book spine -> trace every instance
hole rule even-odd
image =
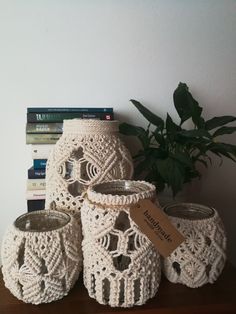
[[[26,133],[29,134],[35,133],[37,134],[54,133],[59,133],[59,134],[63,132],[63,123],[27,123],[26,126]]]
[[[31,113],[27,113],[27,123],[45,122],[52,123],[50,122],[60,123],[67,119],[81,118],[82,119],[93,119],[108,120],[112,120],[115,118],[114,117],[113,113],[87,112],[73,112],[75,113],[67,112],[63,113],[59,112],[53,113],[37,113],[29,112]]]
[[[47,159],[34,159],[33,161],[33,165],[34,169],[45,169],[46,167]]]
[[[46,198],[46,191],[44,190],[27,190],[26,193],[26,199],[29,200],[41,200]]]
[[[48,113],[59,112],[57,113],[68,112],[70,113],[75,112],[75,113],[82,112],[88,112],[95,113],[93,112],[100,113],[113,113],[113,108],[111,107],[100,107],[102,108],[94,107],[86,107],[82,108],[74,107],[28,107],[27,109],[27,113]]]
[[[45,190],[46,188],[46,183],[45,179],[28,179],[27,182],[27,190]]]
[[[61,136],[63,134],[26,134],[26,144],[55,144]]]
[[[41,199],[43,200],[27,200],[27,206],[28,212],[39,210],[41,210],[45,209],[45,199]]]
[[[54,144],[34,144],[32,145],[31,146],[31,153],[32,159],[48,159],[49,156],[51,151],[54,146]]]
[[[44,169],[35,169],[32,167],[28,169],[28,179],[44,179],[46,174],[46,170]]]

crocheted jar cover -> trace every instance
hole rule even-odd
[[[185,237],[185,241],[168,257],[163,260],[163,271],[168,280],[174,283],[182,283],[189,287],[194,288],[199,287],[207,283],[213,283],[221,273],[224,267],[226,259],[226,237],[223,224],[216,210],[211,208],[196,204],[186,203],[181,203],[168,206],[164,209],[172,222]]]
[[[83,233],[82,247],[84,259],[84,283],[90,296],[102,304],[108,304],[114,307],[130,307],[134,305],[142,305],[150,298],[154,296],[158,290],[161,274],[159,254],[146,236],[142,233],[138,227],[130,217],[130,207],[142,199],[151,198],[155,199],[155,187],[148,183],[141,181],[132,181],[116,180],[111,182],[98,184],[89,188],[87,192],[87,196],[82,207],[81,214]]]
[[[77,224],[74,218],[67,214],[56,211],[36,211],[21,216],[8,229],[4,236],[2,246],[2,272],[5,285],[12,293],[16,297],[24,302],[36,304],[50,302],[61,298],[67,294],[78,278],[81,268],[81,253],[78,244],[81,240],[77,231]]]
[[[118,136],[118,121],[87,120],[73,119],[64,121],[64,129],[63,134],[56,144],[47,162],[46,175],[46,201],[45,208],[60,209],[66,210],[75,214],[79,213],[83,200],[83,193],[91,183],[92,184],[115,179],[131,179],[133,172],[133,167],[131,155]]]

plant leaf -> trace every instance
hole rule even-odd
[[[150,166],[156,161],[149,159],[151,158],[145,158],[145,159],[138,163],[139,164],[135,166],[135,176],[139,176],[142,172],[147,171],[151,170],[150,169]]]
[[[219,149],[219,152],[223,150],[227,152],[231,153],[231,154],[236,156],[236,145],[230,144],[228,143],[214,142],[210,145],[210,148]]]
[[[166,129],[168,134],[169,132],[169,135],[174,135],[176,132],[181,131],[181,127],[174,123],[172,119],[168,113],[167,112],[166,125]]]
[[[225,143],[213,143],[209,145],[208,148],[210,151],[219,156],[222,155],[236,162],[236,146],[231,144]]]
[[[179,161],[179,162],[188,167],[191,168],[193,167],[193,164],[191,159],[189,155],[189,154],[178,152],[176,152],[170,155],[171,157],[172,158]]]
[[[159,192],[164,190],[165,186],[165,182],[161,176],[156,168],[153,168],[147,175],[145,178],[145,180],[155,185],[156,187],[156,191]]]
[[[158,127],[161,129],[163,129],[164,125],[164,121],[158,116],[154,114],[143,105],[139,102],[135,100],[132,99],[130,100],[139,111],[149,122]]]
[[[152,133],[157,143],[162,146],[165,144],[165,139],[163,135],[157,127],[156,130],[153,132]]]
[[[207,169],[208,165],[206,161],[200,158],[198,158],[197,161],[202,163]]]
[[[119,129],[120,133],[127,135],[133,136],[137,136],[141,134],[145,133],[145,129],[141,127],[136,126],[126,123],[122,123],[119,125]]]
[[[157,161],[156,165],[158,170],[160,174],[163,178],[164,180],[171,188],[174,196],[181,190],[184,180],[185,175],[184,177],[185,172],[183,166],[177,161],[169,157],[168,158],[160,160]]]
[[[206,121],[205,126],[205,127],[207,130],[211,130],[215,128],[219,127],[234,121],[236,120],[236,117],[232,116],[218,116],[220,117],[215,117]]]
[[[185,121],[187,120],[191,117],[194,123],[199,126],[202,125],[203,121],[204,121],[203,118],[199,118],[201,117],[202,109],[199,105],[198,103],[192,96],[188,89],[188,86],[184,83],[180,82],[177,88],[174,92],[173,97],[175,107],[181,120],[181,124]]]
[[[214,132],[213,137],[214,137],[226,134],[231,134],[235,132],[236,131],[236,127],[222,127],[218,129]]]
[[[162,159],[167,157],[167,152],[161,147],[149,147],[149,148],[145,150],[145,154],[146,156],[149,155],[153,156],[156,159]]]
[[[119,125],[119,129],[120,133],[124,134],[125,135],[133,136],[137,136],[141,142],[143,147],[144,148],[148,147],[150,142],[150,140],[148,134],[148,133],[144,128],[136,126],[127,123],[123,123]]]
[[[186,137],[194,138],[198,137],[203,138],[201,137],[212,138],[211,134],[207,131],[203,129],[196,129],[194,130],[183,130],[179,132],[178,131],[178,135],[180,135]]]

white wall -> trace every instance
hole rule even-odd
[[[145,124],[141,117],[128,101],[131,97],[140,100],[152,110],[164,117],[167,111],[173,116],[172,94],[179,81],[187,82],[194,96],[204,108],[206,116],[229,114],[236,114],[236,31],[236,2],[232,0],[225,1],[209,0],[198,1],[192,0],[128,0],[124,1],[110,0],[66,0],[0,0],[0,95],[1,117],[0,129],[1,147],[1,184],[0,239],[8,223],[26,210],[25,194],[27,169],[31,164],[29,147],[25,145],[26,106],[113,106],[120,119],[139,124]],[[233,241],[236,237],[235,219],[236,215],[236,195],[235,191],[236,165],[228,161],[219,169],[215,167],[208,170],[192,196],[194,200],[214,205],[220,211],[227,228],[229,240],[229,257],[236,265],[236,249]],[[231,142],[236,143],[235,137],[231,136]]]

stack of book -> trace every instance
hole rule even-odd
[[[28,211],[31,211],[44,209],[46,193],[46,184],[45,180],[46,166],[47,161],[50,151],[62,134],[63,130],[63,120],[76,118],[81,119],[89,119],[112,120],[114,119],[113,108],[64,108],[32,107],[27,109],[26,140],[26,144],[31,144],[31,153],[33,161],[33,166],[28,169],[27,191],[26,194]]]

